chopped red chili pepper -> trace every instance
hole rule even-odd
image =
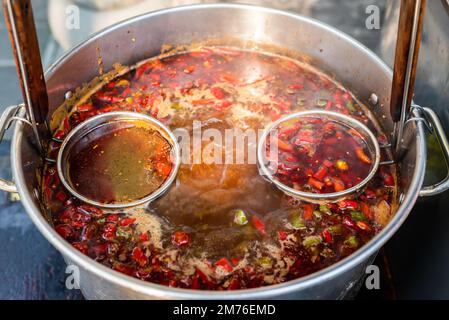
[[[307,204],[303,205],[303,207],[304,211],[303,212],[303,217],[305,220],[309,220],[312,219],[313,215],[313,204]]]
[[[265,235],[266,235],[266,231],[264,222],[256,216],[252,216],[252,217],[251,221],[253,226],[260,234]]]
[[[94,107],[90,104],[82,104],[77,107],[77,110],[80,112],[84,112],[91,111],[93,108]]]
[[[227,273],[232,272],[233,268],[229,261],[225,258],[221,258],[220,260],[216,261],[214,265],[217,267],[222,267]]]
[[[124,226],[128,226],[134,223],[137,220],[134,218],[126,218],[122,219],[118,222],[119,226],[126,227]]]
[[[218,87],[213,87],[211,90],[211,92],[216,98],[220,100],[224,99],[226,95],[224,90]]]
[[[325,229],[322,233],[324,239],[326,243],[331,244],[333,242],[333,238],[332,233],[328,230],[330,229]]]
[[[101,101],[109,103],[116,103],[124,101],[124,98],[114,95],[108,95],[101,92],[99,92],[95,95],[95,99],[101,100]]]
[[[62,222],[66,224],[69,224],[71,221],[74,214],[77,210],[76,207],[72,206],[68,206],[60,212],[58,219]]]
[[[172,165],[164,162],[160,162],[156,163],[156,170],[160,176],[165,177],[169,176],[171,172],[172,168]]]
[[[233,76],[229,74],[223,74],[221,77],[224,81],[229,82],[232,84],[237,84],[238,82],[238,80]]]
[[[65,239],[69,239],[73,234],[74,233],[72,228],[68,225],[67,224],[63,224],[55,227],[56,232],[62,237]]]
[[[351,200],[344,200],[339,202],[339,208],[342,209],[346,210],[347,209],[352,209],[357,210],[359,207],[359,205],[357,201]]]
[[[196,67],[197,66],[191,65],[184,69],[184,73],[189,74],[193,73],[195,71]]]
[[[119,218],[118,214],[111,214],[107,216],[107,221],[113,222],[117,222]]]
[[[356,223],[359,228],[364,231],[371,232],[372,230],[372,229],[366,222],[362,221],[357,221]]]
[[[364,191],[364,195],[365,195],[367,199],[374,199],[376,196],[375,192],[370,188],[368,186]]]
[[[130,276],[134,274],[135,273],[135,269],[133,268],[120,263],[117,263],[113,265],[113,268],[114,270]]]
[[[215,109],[218,111],[223,111],[223,110],[228,108],[234,104],[230,101],[222,101],[221,103],[215,106]]]
[[[149,241],[149,238],[148,233],[142,233],[140,236],[140,241],[144,242]]]
[[[333,181],[334,189],[336,192],[340,192],[346,190],[346,187],[343,181],[337,178],[333,178],[332,181]]]
[[[88,254],[88,244],[85,242],[74,242],[76,243],[72,243],[72,244],[75,248],[81,252],[86,255]]]
[[[280,230],[278,232],[278,237],[280,241],[283,241],[287,239],[288,235],[288,233],[286,231]]]
[[[191,240],[190,236],[186,232],[180,231],[176,231],[172,236],[172,243],[177,246],[179,247],[183,247],[189,245]]]
[[[323,166],[314,174],[314,178],[315,178],[321,181],[324,179],[327,174],[328,171],[326,167],[324,166]]]
[[[84,213],[89,214],[98,218],[103,216],[103,211],[100,209],[91,205],[86,204],[82,204],[77,207],[77,210]]]
[[[139,247],[135,247],[132,252],[132,257],[135,262],[138,263],[141,267],[147,265],[148,263],[148,259],[141,249]]]
[[[66,134],[66,132],[65,131],[61,129],[61,130],[56,131],[54,135],[53,134],[53,138],[60,140],[63,140],[65,138]]]
[[[78,229],[79,229],[85,226],[91,219],[92,218],[88,215],[80,212],[74,212],[70,218],[71,219],[71,223],[70,224],[73,228]]]
[[[368,156],[366,154],[361,148],[357,148],[356,150],[356,154],[359,159],[364,162],[368,164],[371,164],[372,162],[371,158]]]
[[[62,202],[64,202],[67,198],[67,194],[64,192],[62,191],[60,191],[56,193],[56,199]]]
[[[213,99],[200,99],[192,101],[192,104],[195,105],[205,105],[212,104],[214,102]]]
[[[108,222],[110,223],[106,223],[103,229],[102,237],[106,240],[111,240],[115,238],[116,236],[117,227],[116,226],[114,223]]]
[[[290,152],[293,151],[293,147],[289,144],[285,142],[280,139],[278,139],[277,144],[279,148],[280,149],[284,151]]]
[[[228,289],[229,290],[237,290],[241,288],[240,284],[238,280],[238,279],[233,278],[230,282]]]
[[[326,159],[323,161],[323,163],[324,165],[329,168],[332,167],[333,167],[333,163],[330,161]]]
[[[390,187],[395,186],[395,182],[393,176],[391,174],[384,172],[381,173],[383,179],[384,185]]]
[[[348,217],[344,217],[343,220],[343,225],[344,225],[350,228],[351,229],[357,229],[357,225],[356,224],[353,220]]]
[[[87,225],[83,230],[81,235],[81,239],[84,240],[93,240],[97,233],[97,229],[98,229],[96,225]]]
[[[91,247],[93,248],[91,248],[95,258],[98,260],[100,260],[104,259],[107,253],[108,249],[108,244],[106,243],[100,243],[98,244]]]
[[[316,179],[311,177],[310,179],[309,177],[308,184],[309,184],[319,190],[323,189],[323,188],[325,184]]]
[[[370,206],[363,202],[360,203],[360,208],[362,212],[368,219],[372,219],[373,217]]]
[[[296,90],[300,90],[304,88],[304,85],[300,84],[291,84],[293,85],[289,85],[288,88]]]

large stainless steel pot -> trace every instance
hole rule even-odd
[[[102,56],[104,69],[111,69],[113,64],[117,62],[127,65],[159,53],[162,45],[167,43],[177,45],[214,38],[223,39],[230,37],[278,45],[307,55],[324,70],[333,74],[342,82],[350,87],[363,99],[368,99],[372,92],[378,95],[380,104],[370,106],[386,130],[390,131],[392,127],[388,108],[392,74],[390,69],[370,51],[354,40],[342,33],[317,21],[281,11],[242,5],[199,5],[171,9],[146,14],[115,25],[97,34],[68,53],[49,69],[46,74],[51,112],[60,105],[66,92],[75,88],[98,75],[98,53]],[[0,187],[5,190],[18,191],[27,212],[34,223],[42,233],[62,254],[68,263],[79,266],[81,290],[86,298],[200,299],[281,298],[341,298],[359,282],[380,247],[391,237],[404,221],[419,196],[425,172],[426,146],[424,135],[425,112],[434,123],[433,129],[438,133],[439,126],[434,114],[422,109],[414,109],[415,120],[410,122],[406,134],[407,151],[400,165],[400,181],[401,203],[397,213],[386,228],[364,247],[349,257],[326,269],[303,278],[270,287],[230,292],[211,292],[177,289],[144,282],[116,272],[94,261],[80,253],[56,233],[43,215],[38,201],[35,171],[41,160],[32,146],[32,134],[24,120],[17,124],[12,142],[11,154],[14,183],[3,180]],[[11,107],[2,117],[0,124],[4,126],[21,115],[18,107]],[[429,195],[448,188],[447,180],[437,187],[428,188],[422,193]],[[445,155],[449,157],[447,141],[441,134],[440,139],[445,145]]]

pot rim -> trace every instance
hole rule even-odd
[[[423,123],[417,123],[415,168],[409,189],[393,218],[385,228],[360,249],[344,259],[328,267],[304,277],[279,284],[263,287],[225,292],[221,291],[201,290],[173,288],[137,279],[113,270],[97,262],[83,254],[58,235],[43,216],[39,207],[34,204],[31,193],[27,189],[21,163],[21,154],[20,149],[23,137],[22,132],[23,124],[19,123],[15,128],[11,146],[11,159],[13,176],[26,211],[33,222],[46,239],[64,256],[83,269],[115,284],[143,294],[155,296],[165,299],[265,299],[272,298],[283,294],[287,294],[319,284],[336,277],[346,270],[351,269],[375,254],[386,241],[395,233],[405,220],[417,199],[424,179],[425,167],[425,162],[427,154]],[[359,51],[363,51],[370,60],[375,63],[392,79],[392,70],[374,53],[355,39],[333,27],[315,19],[276,9],[250,5],[238,4],[197,4],[159,10],[143,14],[117,23],[92,35],[89,39],[79,44],[58,59],[45,73],[46,78],[50,77],[55,70],[57,66],[73,55],[82,47],[89,43],[96,41],[104,35],[126,25],[140,20],[181,11],[216,9],[237,9],[250,10],[283,16],[316,26],[324,31],[331,33],[349,43]]]

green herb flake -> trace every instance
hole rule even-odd
[[[334,250],[333,252],[330,248],[326,248],[322,250],[320,254],[322,256],[325,258],[330,258],[335,257],[335,255]]]
[[[175,102],[176,103],[172,103],[171,108],[175,110],[179,110],[183,108],[182,107],[179,103]]]
[[[328,228],[328,230],[334,235],[341,235],[343,230],[341,225],[335,225]]]
[[[330,209],[327,205],[320,205],[319,207],[319,211],[328,215],[332,215],[332,213]]]
[[[262,267],[267,268],[273,267],[272,266],[272,260],[268,257],[262,257],[258,259],[257,260],[257,264]]]
[[[306,99],[302,98],[298,98],[296,102],[297,105],[300,106],[304,106],[306,102]]]
[[[357,248],[359,244],[357,239],[356,236],[350,236],[344,241],[344,245],[345,245],[351,248]]]
[[[305,238],[302,243],[304,247],[309,248],[317,246],[322,243],[322,238],[319,236],[309,236]]]
[[[294,229],[299,230],[304,229],[306,228],[303,220],[299,214],[294,214],[292,217],[291,221],[291,225],[292,225]]]
[[[348,101],[346,104],[346,108],[351,112],[352,112],[352,113],[356,111],[356,109],[353,102],[352,101]]]
[[[132,230],[129,229],[131,228],[125,227],[118,227],[116,233],[116,234],[118,237],[122,237],[126,239],[130,237],[132,234]]]
[[[243,210],[237,210],[234,215],[234,223],[240,226],[246,225],[248,222],[247,216]]]
[[[362,212],[358,211],[352,211],[351,214],[352,219],[356,220],[357,221],[365,221],[366,219],[365,215]]]
[[[316,105],[320,107],[325,107],[327,105],[328,101],[324,99],[319,99],[316,101]]]
[[[314,212],[313,210],[313,214],[317,219],[321,220],[319,219],[322,219],[322,215],[321,211],[319,211],[315,210]]]
[[[131,97],[127,97],[126,96],[125,101],[130,104],[134,102],[134,99]]]
[[[313,130],[315,128],[313,124],[305,124],[301,127],[308,130]]]

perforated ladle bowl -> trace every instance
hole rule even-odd
[[[174,134],[166,126],[156,119],[144,114],[135,112],[118,111],[101,114],[93,117],[81,123],[71,131],[64,140],[59,151],[57,159],[57,169],[60,180],[66,189],[74,196],[84,202],[100,207],[114,209],[126,208],[149,203],[155,200],[167,191],[176,178],[180,163],[180,147]],[[173,165],[171,172],[164,182],[153,192],[139,199],[131,199],[127,202],[111,203],[104,203],[88,198],[77,191],[70,181],[68,171],[68,160],[70,155],[75,149],[76,144],[90,133],[99,128],[108,124],[113,123],[129,122],[130,121],[138,121],[143,127],[158,131],[171,145],[171,157]]]
[[[380,147],[376,137],[369,128],[359,121],[353,118],[336,112],[321,110],[310,110],[289,115],[278,120],[268,126],[264,131],[258,143],[257,155],[259,171],[260,175],[273,184],[285,193],[295,198],[313,203],[321,204],[340,201],[352,196],[358,194],[375,175],[380,165]],[[274,173],[267,167],[270,163],[266,156],[266,145],[267,139],[273,131],[282,124],[288,121],[295,120],[306,119],[308,118],[316,118],[329,120],[355,130],[364,140],[367,145],[371,155],[372,163],[369,173],[362,181],[355,185],[340,192],[326,193],[315,193],[298,190],[288,186],[274,177]]]

